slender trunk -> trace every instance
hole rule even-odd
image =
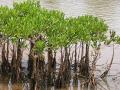
[[[34,60],[33,67],[33,71],[32,76],[30,82],[30,90],[44,90],[45,88],[45,76],[46,78],[45,69],[45,65],[44,56],[41,54],[32,54],[32,59]]]
[[[56,68],[56,51],[54,51],[54,55],[53,60],[52,67],[54,70],[55,72]]]
[[[82,47],[81,56],[81,60],[83,58],[84,52],[84,43],[82,41]]]
[[[53,63],[53,52],[51,48],[48,48],[48,68],[47,77],[48,79],[47,83],[48,85],[52,85],[53,83],[53,78],[52,80],[53,72],[54,68],[52,67]]]
[[[69,63],[72,64],[72,62],[73,58],[72,60],[70,56],[71,54],[71,47],[69,45],[68,50],[68,55]]]
[[[5,43],[3,44],[2,51],[2,62],[1,67],[2,75],[5,76],[9,75],[10,69],[10,64],[8,60],[9,52],[9,39],[7,42],[7,54],[5,51]]]
[[[52,71],[52,67],[53,57],[53,53],[51,49],[52,48],[48,48],[48,72],[51,73]]]
[[[74,68],[75,73],[77,70],[77,44],[75,44],[75,57]]]
[[[86,56],[85,61],[86,66],[85,71],[85,76],[89,76],[89,46],[90,45],[86,44],[86,51],[85,58]]]
[[[12,72],[11,79],[12,83],[15,83],[17,79],[17,74],[16,76],[17,70],[16,71],[17,67],[16,69],[17,65],[16,54],[15,46],[13,45],[12,55],[11,68],[11,74]]]
[[[58,88],[65,87],[68,82],[69,84],[70,77],[71,79],[70,70],[70,65],[69,56],[68,49],[69,48],[65,47],[65,56],[64,61],[65,62],[61,63],[59,71],[57,78],[55,82],[55,87]]]
[[[5,76],[7,72],[6,71],[6,63],[7,59],[6,61],[5,50],[5,44],[4,42],[2,49],[2,62],[1,67],[3,76],[4,74]]]
[[[36,68],[36,58],[34,52],[31,52],[31,57],[30,57],[33,61],[33,66],[32,67],[33,69],[32,74],[30,80],[30,90],[35,90],[36,81],[35,76],[36,71],[37,73]]]
[[[19,38],[17,45],[17,49],[16,50],[15,45],[13,45],[13,49],[12,54],[13,54],[11,64],[11,74],[12,72],[11,77],[12,83],[15,83],[20,81],[20,75],[21,65],[22,55],[21,46],[21,42]]]
[[[89,64],[89,46],[90,45],[86,44],[86,51],[85,58],[86,56],[85,62],[88,66]]]
[[[111,60],[109,65],[106,71],[104,71],[100,77],[102,78],[106,77],[112,65],[114,58],[114,43],[113,45],[113,52]]]
[[[7,60],[6,63],[7,68],[7,72],[10,73],[11,69],[9,61],[9,37],[7,40],[7,47],[6,60]]]
[[[80,62],[80,55],[81,51],[80,53],[81,49],[80,50],[81,46],[81,43],[79,46],[78,57],[78,62]]]
[[[11,67],[16,67],[16,64],[15,66],[16,62],[16,54],[15,45],[13,45],[12,56]]]
[[[80,73],[82,76],[89,77],[89,48],[88,44],[86,44],[86,48],[84,49],[86,49],[85,56],[81,58],[79,67],[80,69]]]
[[[31,78],[33,71],[33,64],[34,62],[32,54],[33,54],[33,50],[34,44],[32,40],[30,40],[30,51],[29,55],[28,66],[27,70],[29,71],[28,76],[30,78]]]
[[[45,67],[44,56],[41,54],[40,53],[36,59],[36,74],[35,72],[36,80],[36,90],[44,90],[45,88],[45,71],[44,73],[45,70],[44,65]]]
[[[70,68],[70,64],[69,57],[68,49],[69,48],[65,47],[65,54],[64,65],[65,63],[68,67],[69,68]]]
[[[21,65],[22,55],[21,45],[21,42],[19,38],[17,48],[17,59],[16,66],[17,64],[16,68],[17,72],[16,70],[17,73],[16,74],[17,78],[17,82],[20,78]]]
[[[61,46],[61,65],[63,62],[63,51]]]
[[[28,68],[27,69],[29,73],[28,72],[28,77],[31,78],[33,71],[33,62],[34,62],[32,58],[32,52],[30,52],[29,57],[28,64]]]
[[[7,39],[7,52],[6,57],[8,58],[6,58],[8,63],[9,59],[9,39]]]
[[[89,76],[90,81],[89,79],[89,81],[91,90],[96,90],[96,86],[97,84],[95,76],[96,66],[97,58],[99,54],[99,51],[95,51],[95,55],[92,62],[92,70]]]

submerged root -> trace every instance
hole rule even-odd
[[[56,71],[56,52],[54,51],[54,53],[53,53],[53,50],[51,48],[48,48],[48,66],[47,66],[47,77],[46,78],[47,78],[47,86],[53,86],[55,82],[55,71]],[[54,55],[53,55],[54,54]]]
[[[30,80],[30,90],[43,90],[45,87],[45,76],[46,78],[45,71],[45,67],[44,56],[40,54],[41,55],[37,55],[35,56],[37,57],[33,56],[34,63],[33,64],[33,71],[32,76]]]
[[[58,88],[65,87],[66,85],[67,84],[68,84],[71,78],[71,75],[70,64],[69,60],[65,60],[67,61],[64,61],[63,65],[62,63],[58,74],[58,76],[55,82],[55,87]]]
[[[85,57],[83,57],[80,62],[79,69],[80,67],[79,71],[82,76],[84,76],[88,77],[89,75],[88,70],[89,66],[85,63]]]
[[[96,90],[97,82],[96,84],[96,79],[95,78],[93,73],[89,79],[90,87],[91,90]]]

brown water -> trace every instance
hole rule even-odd
[[[66,17],[74,16],[78,16],[86,14],[89,14],[97,16],[104,19],[107,24],[109,25],[109,29],[112,30],[116,31],[118,35],[119,34],[120,36],[120,0],[41,0],[41,2],[40,2],[43,7],[50,9],[55,9],[63,11],[65,13]],[[119,56],[120,51],[120,47],[119,45],[115,45],[115,52],[114,63],[111,68],[111,72],[110,70],[109,75],[106,80],[102,80],[98,79],[99,83],[97,88],[99,89],[97,90],[120,90],[120,55]],[[100,58],[97,63],[97,75],[98,75],[104,71],[107,65],[111,59],[112,54],[112,50],[111,46],[104,47],[104,45],[101,50],[101,54]],[[0,81],[0,90],[28,90],[26,89],[22,89],[22,88],[18,86],[20,86],[20,84],[12,86],[15,88],[13,89],[8,89],[8,82],[6,82],[4,83]],[[72,79],[69,87],[65,89],[60,89],[63,90],[84,90],[80,88],[81,81],[78,81],[78,86],[73,86]],[[4,0],[0,0],[0,5],[7,5],[12,8],[13,0]],[[52,88],[48,90],[54,90],[56,89]],[[14,0],[15,1],[21,1],[19,0]],[[21,86],[23,87],[23,85]]]

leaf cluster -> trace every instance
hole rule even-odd
[[[47,42],[41,41],[36,42],[36,46],[35,46],[37,51],[42,52],[46,46],[54,49],[56,49],[62,46],[66,46],[79,42],[92,42],[94,46],[98,41],[101,42],[105,41],[106,37],[106,33],[108,29],[108,27],[103,20],[97,17],[95,17],[91,15],[86,15],[77,17],[73,17],[65,18],[64,13],[57,10],[48,10],[39,6],[38,5],[37,3],[29,2],[30,1],[26,1],[22,3],[14,3],[13,8],[4,7],[0,7],[0,32],[6,36],[7,37],[13,38],[29,40],[29,37],[35,37],[40,35],[41,34],[45,36],[45,41]]]

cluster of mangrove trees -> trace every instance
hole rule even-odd
[[[94,56],[92,65],[90,65],[90,52],[91,48],[96,49],[94,50],[99,51],[101,43],[102,43],[106,42],[107,38],[108,27],[103,20],[97,17],[91,15],[87,15],[75,17],[68,17],[70,18],[65,17],[64,13],[56,10],[48,10],[44,8],[41,7],[38,3],[28,1],[21,3],[14,3],[12,8],[10,8],[6,6],[1,6],[0,9],[0,51],[1,55],[0,59],[1,63],[0,70],[1,75],[5,77],[9,77],[10,80],[11,78],[12,83],[20,82],[23,78],[23,76],[21,72],[22,70],[22,64],[24,47],[29,49],[28,61],[28,65],[27,70],[28,70],[27,77],[30,84],[30,90],[34,90],[36,87],[36,90],[40,90],[46,86],[54,86],[57,88],[65,87],[70,81],[73,76],[72,75],[72,71],[75,75],[75,78],[80,77],[87,79],[87,81],[91,82],[92,85],[95,85],[94,72],[96,60],[98,54]],[[111,38],[113,34],[114,33],[112,33]],[[59,59],[57,55],[59,55]],[[29,42],[28,44],[26,43]]]

